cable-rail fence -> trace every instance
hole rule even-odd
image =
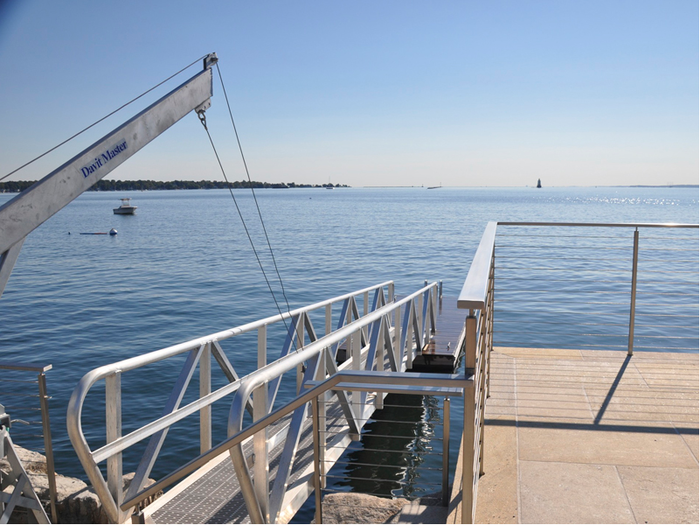
[[[636,351],[698,352],[698,225],[680,224],[636,224],[526,223],[498,222],[494,249],[495,291],[494,347],[567,348],[590,350],[627,350],[630,355]]]

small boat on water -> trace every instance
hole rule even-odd
[[[538,179],[537,184],[536,188],[537,187],[538,188],[542,188],[541,181],[541,179]]]
[[[137,207],[130,204],[130,198],[121,198],[121,205],[118,207],[113,209],[114,214],[131,215],[135,214]]]

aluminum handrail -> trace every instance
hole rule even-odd
[[[247,427],[239,431],[205,453],[201,455],[169,474],[160,481],[144,489],[121,505],[121,510],[126,511],[190,474],[222,454],[241,444],[247,439],[275,423],[295,410],[309,402],[314,398],[334,389],[339,384],[343,382],[374,384],[380,392],[383,386],[396,385],[413,385],[430,386],[438,388],[459,388],[463,389],[473,386],[473,378],[467,378],[462,374],[452,374],[414,373],[410,374],[389,372],[344,370],[338,372],[305,392],[285,405]],[[379,379],[382,384],[376,384]]]
[[[134,431],[127,435],[112,440],[106,445],[94,451],[90,449],[82,429],[81,417],[83,405],[89,391],[96,382],[132,370],[197,349],[209,343],[224,340],[278,322],[301,315],[376,290],[389,287],[390,301],[393,295],[393,281],[386,281],[380,284],[368,287],[303,307],[171,346],[166,348],[99,367],[85,374],[72,393],[68,406],[66,423],[69,437],[78,457],[103,504],[110,501],[111,496],[97,463],[110,458],[132,445],[164,429],[233,392],[238,388],[240,382],[236,381],[229,384]],[[106,504],[105,508],[109,515],[111,509]]]
[[[491,267],[497,226],[498,222],[489,222],[486,227],[479,245],[473,259],[466,279],[462,289],[459,295],[457,304],[459,309],[467,309],[484,310],[489,283],[489,274]]]
[[[155,351],[100,367],[95,369],[84,376],[74,391],[69,404],[69,419],[72,404],[76,395],[81,395],[86,386],[88,389],[97,381],[117,372],[124,372],[157,362],[197,348],[203,344],[214,341],[221,341],[254,330],[263,326],[291,318],[300,314],[316,310],[322,307],[374,290],[387,286],[393,285],[393,281],[386,281],[379,284],[293,310],[211,334],[194,339]],[[82,395],[82,400],[86,396]]]
[[[698,228],[699,224],[681,223],[576,223],[554,222],[521,222],[497,221],[497,225],[504,226],[554,226],[577,227],[624,227],[647,228]]]
[[[303,313],[309,312],[363,293],[393,284],[393,281],[387,281],[380,284],[336,297],[304,307],[249,323],[158,350],[97,368],[85,374],[74,391],[69,402],[67,414],[67,423],[69,435],[73,443],[73,434],[80,441],[85,441],[80,424],[83,403],[91,387],[98,381],[118,372],[122,373],[127,371],[136,369],[195,349],[208,342],[219,341],[254,330],[262,326],[267,325],[287,319]],[[151,432],[143,434],[140,439],[147,437],[168,425],[156,425]],[[161,418],[153,423],[168,418],[172,419],[172,415]]]

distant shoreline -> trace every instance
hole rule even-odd
[[[314,188],[347,188],[347,185],[339,184],[323,184],[319,185],[305,184],[298,184],[294,182],[284,183],[272,183],[256,181],[234,181],[230,183],[222,181],[151,181],[147,180],[125,181],[101,180],[86,191],[138,191],[161,190],[206,189],[226,189],[230,188],[237,189],[275,189]],[[0,193],[14,193],[23,191],[38,181],[13,181],[11,182],[0,182]]]
[[[140,180],[132,181],[121,181],[101,180],[86,191],[113,191],[117,192],[130,191],[156,191],[202,189],[251,189],[251,184],[247,181],[234,181],[229,184],[222,181],[149,181]],[[316,189],[333,188],[351,188],[352,186],[341,184],[298,184],[293,182],[285,183],[271,183],[252,180],[252,189],[285,189],[308,188]],[[585,186],[548,186],[547,188],[676,188],[685,189],[700,188],[700,184],[668,184],[666,185],[615,185],[605,186],[601,185]],[[9,182],[0,182],[0,193],[20,193],[38,181],[11,181]],[[407,189],[426,188],[425,186],[395,185],[376,185],[371,186],[359,186],[359,188],[372,189]],[[434,189],[465,188],[522,188],[522,186],[442,186]],[[538,189],[533,186],[525,186],[525,188]]]

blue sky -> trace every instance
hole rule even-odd
[[[656,1],[326,2],[317,1],[251,2],[116,2],[0,0],[0,177],[118,107],[207,52],[216,51],[253,180],[366,185],[526,186],[541,178],[545,185],[698,184],[698,2],[691,0]],[[116,179],[222,179],[205,135],[192,113],[106,178]],[[43,176],[196,71],[197,67],[9,180],[34,180]],[[245,177],[217,80],[207,119],[231,180]]]

